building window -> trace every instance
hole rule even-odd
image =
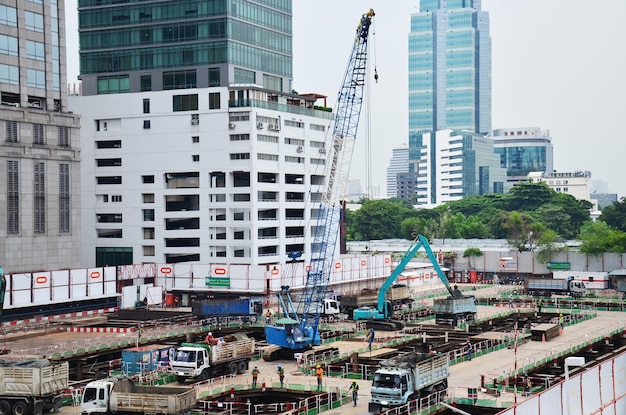
[[[112,195],[111,198],[111,202],[122,202],[122,195]]]
[[[111,238],[120,239],[123,237],[123,233],[122,229],[110,229],[106,228],[108,229],[96,229],[98,239],[99,238]]]
[[[200,139],[199,136],[192,136],[192,143],[199,143]]]
[[[231,153],[230,155],[230,159],[233,160],[246,160],[250,159],[250,153]]]
[[[177,112],[178,111],[187,111],[198,110],[198,94],[190,94],[188,95],[177,95],[173,96],[173,111]]]
[[[209,109],[220,109],[220,93],[209,93]]]
[[[146,176],[142,176],[142,181],[144,184],[148,184],[155,183],[155,176],[153,175],[144,175]]]
[[[209,68],[208,73],[208,77],[209,87],[216,87],[220,86],[221,82],[220,68]]]
[[[195,162],[199,162],[200,160],[200,156],[198,155],[192,155],[192,161]]]
[[[145,114],[150,113],[150,99],[143,99],[143,113]]]
[[[34,195],[34,233],[39,234],[45,233],[46,229],[46,212],[45,205],[46,207],[45,191],[45,164],[42,162],[34,162],[34,181],[33,185]]]
[[[143,255],[148,257],[152,257],[155,256],[155,246],[144,246],[142,247],[143,251]]]
[[[151,75],[141,75],[140,80],[140,90],[143,92],[152,90],[151,83]]]
[[[6,35],[0,35],[0,54],[3,54],[13,56],[18,56],[18,41],[17,37],[10,36]]]
[[[71,228],[70,227],[70,185],[69,164],[61,163],[59,166],[59,233],[69,233]]]
[[[0,64],[0,82],[15,85],[19,85],[19,67],[17,66],[2,64]]]
[[[17,27],[17,17],[16,8],[2,5],[0,5],[0,24],[4,24],[10,26]]]
[[[199,125],[199,114],[192,114],[191,117],[191,125]]]
[[[154,193],[149,193],[147,194],[142,194],[143,202],[144,203],[154,203],[155,200]]]
[[[121,140],[108,140],[104,141],[96,141],[96,148],[99,149],[106,149],[121,148],[122,146]]]
[[[163,73],[163,90],[184,89],[193,88],[197,88],[196,75],[196,70],[188,70],[186,71],[171,71]]]
[[[151,124],[150,120],[144,120],[143,123],[143,129],[149,129],[151,128]]]
[[[155,228],[154,228],[148,227],[150,228],[142,228],[143,232],[143,239],[151,240],[155,239]]]
[[[97,82],[97,94],[103,94],[128,93],[130,90],[130,83],[128,75],[121,75],[117,76],[108,76],[98,77]]]
[[[45,52],[44,43],[30,40],[26,40],[26,46],[27,58],[35,60],[44,61],[45,59]],[[2,47],[0,43],[0,51]],[[0,42],[2,39],[0,36]]]
[[[19,166],[18,161],[13,161],[9,160],[7,163],[7,233],[14,235],[19,234],[19,201],[20,194],[19,191]]]
[[[101,185],[122,184],[122,177],[120,176],[103,176],[99,177],[96,177],[97,185]]]
[[[120,158],[105,158],[101,159],[96,159],[96,163],[97,167],[111,167],[122,166],[122,159]]]
[[[144,209],[142,210],[143,214],[143,221],[154,221],[155,214],[154,216],[155,209]]]
[[[43,15],[41,14],[25,11],[25,29],[30,30],[37,32],[42,33],[44,32],[44,22]]]
[[[246,133],[244,134],[231,134],[230,137],[230,141],[249,141],[250,139],[250,134]]]
[[[44,124],[33,124],[33,144],[45,144]]]
[[[59,126],[58,129],[58,145],[64,147],[69,147],[70,140],[69,139],[69,127],[65,126]]]
[[[234,83],[239,84],[254,84],[255,82],[255,72],[239,68],[235,67],[237,68],[234,68]]]
[[[6,128],[6,141],[9,142],[17,143],[18,141],[18,125],[17,121],[13,121],[7,120],[6,122],[5,120]]]
[[[27,69],[27,85],[30,87],[45,89],[45,71],[43,71],[32,69]]]

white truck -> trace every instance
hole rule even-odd
[[[368,412],[378,414],[384,409],[403,405],[414,399],[419,399],[432,394],[433,402],[442,400],[447,390],[447,379],[449,375],[449,362],[448,355],[432,355],[420,353],[411,353],[381,362],[381,366],[374,374]]]
[[[84,389],[80,406],[81,415],[104,414],[146,414],[179,415],[187,413],[196,406],[197,398],[197,388],[184,387],[142,386],[135,385],[133,381],[127,378],[121,379],[111,379],[94,381],[87,384]]]
[[[339,319],[340,313],[340,305],[339,301],[332,299],[323,299],[322,303],[317,303],[311,304],[309,309],[309,313],[314,314],[319,310],[321,316],[327,318],[329,323],[333,323],[334,321]],[[294,304],[298,313],[300,316],[304,307],[304,302],[298,302]]]
[[[249,363],[255,353],[255,340],[242,333],[235,333],[220,338],[216,345],[193,343],[183,343],[176,351],[174,357],[170,362],[170,366],[179,383],[183,383],[189,379],[200,381],[222,374],[243,374],[248,368]]]
[[[4,360],[0,361],[0,414],[28,415],[26,414],[39,415],[45,412],[59,410],[62,405],[62,392],[69,387],[69,366],[68,362],[58,363],[53,363],[46,359],[39,359],[27,361],[14,361]]]

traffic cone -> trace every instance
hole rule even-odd
[[[542,340],[541,338],[542,343],[545,343],[546,342],[545,333],[542,334]]]
[[[559,333],[561,335],[563,335],[563,329],[561,326]]]

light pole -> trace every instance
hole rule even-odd
[[[566,410],[566,414],[570,415],[569,392],[569,367],[572,366],[572,367],[583,366],[585,363],[585,358],[581,357],[571,356],[573,357],[568,357],[564,360],[565,374],[564,390],[565,396]]]

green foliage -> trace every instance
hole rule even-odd
[[[580,238],[583,243],[579,250],[592,256],[598,256],[605,252],[623,253],[626,252],[626,232],[612,228],[604,222],[599,220],[594,222],[586,222],[581,229]]]
[[[401,234],[401,224],[404,219],[411,216],[413,212],[403,204],[396,201],[384,200],[368,200],[363,203],[362,207],[355,212],[354,220],[352,223],[350,234],[357,240],[365,241],[370,240],[389,239],[398,238]]]
[[[626,198],[622,198],[620,201],[616,202],[609,206],[605,206],[599,219],[615,229],[626,232]]]

